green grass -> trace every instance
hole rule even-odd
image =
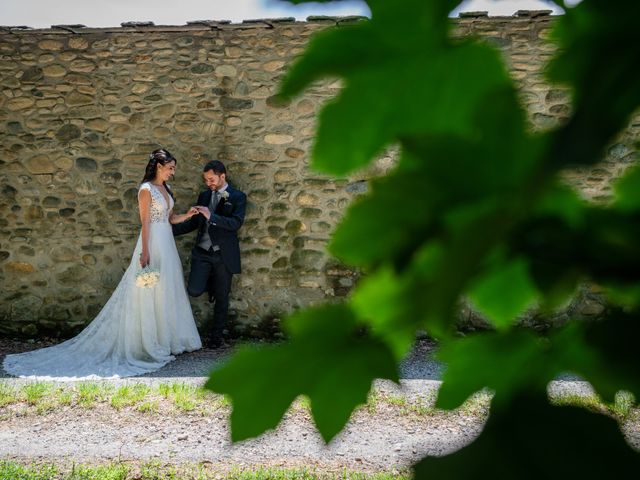
[[[129,406],[133,406],[143,401],[151,393],[151,389],[149,386],[142,384],[133,384],[131,385],[125,385],[117,389],[115,393],[110,400],[110,405],[115,408],[118,409]]]
[[[411,403],[402,411],[406,414],[412,414],[422,416],[432,415],[436,413],[436,409],[432,406],[431,406],[421,401],[417,403]]]
[[[42,382],[33,382],[35,383],[30,383],[23,386],[22,391],[28,405],[35,405],[46,396],[48,396],[52,393],[53,389],[52,385]]]
[[[65,467],[51,464],[34,464],[25,465],[11,461],[0,461],[0,480],[143,480],[210,480],[222,478],[232,480],[407,480],[412,477],[407,473],[382,473],[368,474],[346,470],[338,472],[326,471],[316,468],[286,468],[263,466],[251,468],[237,466],[223,469],[207,468],[198,464],[182,465],[178,467],[154,461],[143,464],[137,468],[132,464],[114,463],[103,465],[73,465]]]
[[[408,404],[408,400],[406,396],[398,395],[389,395],[383,397],[385,403],[386,403],[392,406],[405,408]]]
[[[254,470],[244,470],[236,468],[230,471],[227,475],[227,479],[232,480],[313,480],[318,478],[318,474],[315,470],[301,469],[294,470],[292,469],[278,469],[266,467],[261,467]]]
[[[0,407],[1,407],[17,403],[19,400],[18,391],[14,387],[10,385],[3,381],[0,385]]]
[[[372,390],[368,396],[366,405],[364,407],[368,413],[372,415],[377,412],[378,405],[382,397],[376,390]]]
[[[637,405],[634,395],[630,392],[626,391],[620,391],[615,395],[615,399],[613,404],[608,406],[612,414],[618,418],[623,421],[627,419]]]
[[[13,462],[0,460],[0,479],[5,480],[49,480],[58,477],[59,473],[58,469],[52,465],[30,466],[26,466]]]
[[[177,480],[183,478],[189,478],[187,477],[179,477],[176,469],[172,466],[166,466],[158,461],[152,461],[142,465],[140,475],[142,480]]]
[[[142,413],[146,413],[153,414],[157,413],[159,410],[159,402],[156,400],[152,400],[141,403],[137,406],[136,410]]]
[[[436,414],[437,410],[432,406],[435,402],[435,393],[424,398],[420,398],[416,400],[410,400],[407,396],[399,394],[383,394],[373,390],[369,395],[366,404],[360,408],[370,415],[374,415],[378,413],[379,409],[385,406],[400,413],[400,415],[407,416],[424,416]]]
[[[189,412],[195,410],[198,405],[198,400],[202,400],[204,397],[203,393],[199,387],[185,384],[173,384],[171,390],[171,397],[174,405],[180,410],[184,412]]]
[[[551,403],[560,406],[572,406],[584,408],[593,412],[611,415],[619,421],[625,421],[633,412],[637,406],[633,394],[625,391],[619,391],[615,396],[614,403],[605,403],[596,395],[579,395],[575,394],[563,395],[551,398]]]
[[[425,401],[420,399],[416,402],[410,401],[406,396],[400,395],[388,395],[386,396],[382,396],[380,402],[388,405],[393,408],[398,410],[400,414],[408,416],[413,415],[424,416],[436,413],[436,409],[432,406],[433,402],[429,400]]]
[[[467,399],[459,409],[461,413],[467,416],[486,416],[489,412],[490,406],[493,395],[487,390],[481,390],[483,391],[477,392]]]
[[[159,412],[170,413],[172,408],[175,412],[192,412],[197,410],[201,415],[210,411],[229,408],[231,404],[227,396],[215,394],[198,386],[183,383],[161,384],[154,388],[138,383],[132,383],[117,388],[107,382],[84,382],[67,386],[55,386],[55,384],[42,382],[25,384],[19,387],[13,386],[7,382],[1,382],[0,387],[0,408],[12,405],[17,405],[22,414],[34,413],[42,415],[61,407],[77,407],[91,409],[103,404],[118,410],[125,408],[132,408],[140,412],[153,414]],[[2,415],[8,414],[3,410]]]
[[[71,390],[67,390],[63,388],[60,388],[56,391],[57,403],[62,406],[67,406],[72,405],[74,399],[74,395]]]
[[[170,385],[160,384],[157,388],[157,393],[164,398],[171,401],[174,406],[180,411],[185,412],[192,412],[196,410],[204,414],[208,410],[215,410],[230,407],[230,402],[226,396],[217,395],[198,386],[180,383]]]
[[[78,395],[77,400],[78,405],[84,408],[94,408],[97,402],[98,403],[106,402],[113,393],[114,387],[108,384],[103,384],[92,382],[83,382],[78,385],[77,390]]]
[[[309,397],[305,395],[301,395],[293,402],[293,406],[294,410],[296,410],[304,412],[311,412],[311,401]]]
[[[15,386],[6,381],[0,383],[0,420],[6,420],[17,414],[29,414],[44,415],[62,408],[75,407],[91,409],[99,406],[109,406],[117,410],[129,408],[146,415],[190,413],[205,416],[215,411],[231,409],[231,402],[227,396],[215,394],[195,385],[183,383],[160,384],[152,388],[144,384],[132,383],[117,388],[107,382],[88,382],[59,386],[52,383],[36,382]],[[434,409],[436,391],[423,398],[412,399],[400,394],[385,394],[375,390],[369,394],[366,404],[359,407],[357,411],[372,416],[389,409],[406,416],[426,416],[439,414],[440,410]],[[639,415],[640,411],[632,394],[625,392],[618,392],[613,403],[605,404],[596,396],[566,395],[551,398],[551,403],[557,405],[574,405],[612,416],[619,421],[625,421],[632,415]],[[484,417],[488,414],[492,396],[488,389],[474,394],[456,411],[464,416]],[[292,406],[294,411],[310,411],[310,400],[301,395]]]
[[[68,477],[69,480],[126,480],[129,476],[129,469],[127,466],[120,464],[112,464],[114,465],[100,466],[88,466],[84,465],[74,466]]]

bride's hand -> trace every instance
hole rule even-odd
[[[149,264],[150,262],[150,256],[148,252],[144,252],[144,250],[140,255],[140,264],[142,268],[143,268]]]
[[[188,212],[187,210],[187,215],[190,219],[193,216],[198,214],[199,212],[197,208],[193,206],[189,208]]]
[[[197,209],[199,213],[203,215],[207,220],[209,220],[211,213],[207,207],[203,206],[197,206],[193,208],[195,208]]]

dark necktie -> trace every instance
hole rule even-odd
[[[210,237],[208,229],[208,222],[203,222],[202,227],[202,233],[201,240],[198,245],[198,246],[208,251],[211,246],[212,248],[212,240]],[[218,191],[213,191],[211,197],[208,207],[212,216],[216,208],[219,201],[220,195]]]
[[[213,214],[219,202],[220,196],[219,192],[215,189],[212,193],[211,200],[209,206],[210,212]]]

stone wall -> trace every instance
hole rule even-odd
[[[391,157],[382,158],[375,167],[346,179],[327,178],[308,171],[316,114],[323,103],[338,93],[339,82],[319,82],[288,105],[273,100],[279,80],[314,32],[326,28],[349,28],[349,22],[320,17],[306,22],[271,21],[236,24],[205,22],[176,27],[135,26],[109,29],[69,28],[0,31],[0,259],[0,334],[69,336],[90,321],[108,299],[129,261],[140,228],[135,195],[150,151],[162,145],[178,157],[177,174],[172,184],[177,200],[176,210],[181,212],[194,202],[202,187],[201,166],[209,159],[219,158],[227,164],[230,182],[247,193],[249,202],[245,224],[240,232],[244,272],[235,278],[232,299],[234,332],[256,336],[275,334],[279,317],[296,308],[347,294],[357,274],[329,259],[323,248],[349,202],[366,188],[366,178],[390,167]],[[501,18],[472,17],[455,20],[458,35],[480,34],[503,49],[535,128],[549,128],[569,113],[567,92],[544,83],[540,70],[554,50],[543,42],[552,20],[549,16]],[[608,199],[609,181],[632,161],[640,124],[637,120],[612,148],[606,162],[591,171],[568,175],[591,198]],[[186,272],[194,235],[177,240]],[[198,322],[209,314],[209,305],[202,298],[191,302]]]

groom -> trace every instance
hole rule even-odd
[[[188,281],[187,290],[190,296],[197,297],[207,291],[210,302],[215,302],[213,323],[207,327],[203,340],[206,346],[219,347],[223,345],[223,331],[227,318],[232,278],[233,274],[240,273],[241,269],[239,243],[237,233],[244,221],[246,206],[246,195],[228,184],[226,180],[226,168],[222,162],[215,160],[207,163],[203,170],[204,181],[208,188],[199,195],[196,208],[200,213],[181,223],[173,226],[174,235],[180,235],[197,230],[196,242],[192,251],[191,268]]]

